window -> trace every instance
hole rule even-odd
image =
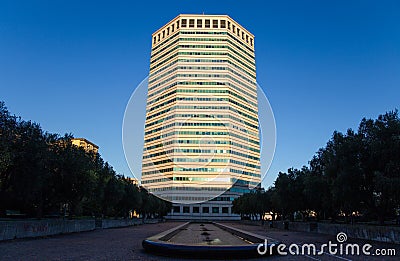
[[[197,26],[198,28],[202,28],[202,19],[197,19]]]
[[[183,27],[187,27],[187,19],[182,19],[182,23],[181,26]]]
[[[221,20],[220,22],[221,28],[226,28],[226,21],[225,20]]]
[[[193,213],[199,213],[199,207],[193,207]]]
[[[162,38],[165,38],[165,29],[162,33]]]
[[[189,26],[190,28],[194,28],[194,24],[195,22],[194,21],[196,20],[192,19],[189,19]]]
[[[228,29],[230,30],[231,29],[231,25],[230,21],[226,22],[228,23]]]
[[[209,207],[203,207],[202,209],[202,213],[209,213]]]
[[[158,41],[160,41],[160,34],[158,34]]]
[[[222,207],[222,213],[227,214],[229,213],[229,207]]]
[[[236,29],[235,25],[232,25],[232,29],[233,33],[235,33],[235,29]]]
[[[249,37],[250,36],[246,35],[246,42],[249,43]]]
[[[237,36],[240,36],[240,30],[241,29],[237,28]]]
[[[173,212],[176,213],[180,213],[180,206],[174,206],[173,208]]]
[[[219,211],[219,207],[212,207],[212,213],[217,213],[218,215]]]
[[[251,37],[250,41],[250,45],[253,46],[253,39]]]
[[[171,28],[171,32],[174,32],[174,26],[176,25],[172,24]]]
[[[213,28],[218,28],[218,20],[213,20]]]
[[[156,42],[156,37],[153,37],[153,44],[157,43]]]
[[[205,28],[210,28],[210,21],[211,20],[207,19],[205,21]]]
[[[244,32],[242,32],[242,38],[244,41]]]
[[[184,206],[183,209],[183,213],[190,213],[190,207],[188,206]]]
[[[179,29],[179,21],[177,21],[177,25],[176,28]]]
[[[170,28],[167,28],[167,37],[170,33]]]

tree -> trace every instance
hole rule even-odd
[[[344,216],[346,222],[354,221],[355,215],[367,218],[377,218],[382,225],[386,217],[395,217],[395,212],[400,209],[400,154],[400,121],[397,110],[379,116],[376,120],[368,119],[363,119],[360,124],[357,133],[349,128],[345,134],[335,131],[331,138],[323,148],[319,149],[309,163],[309,167],[304,167],[300,170],[291,168],[285,173],[280,172],[273,186],[264,193],[269,195],[246,194],[234,200],[233,205],[235,212],[244,216],[259,213],[264,210],[271,211],[278,213],[284,218],[293,219],[294,213],[301,213],[304,220],[312,211],[317,213],[317,218],[331,218],[333,222],[340,216]]]
[[[397,110],[379,116],[377,120],[363,119],[359,127],[359,131],[363,141],[365,154],[363,158],[364,172],[367,179],[374,181],[371,183],[366,183],[368,191],[372,192],[372,196],[368,199],[372,198],[372,202],[373,207],[370,211],[377,213],[380,222],[382,225],[386,216],[393,216],[395,209],[400,207],[400,190],[398,184],[400,184],[400,121]]]
[[[114,216],[121,215],[126,217],[130,210],[142,208],[142,200],[138,188],[122,176],[117,174],[108,163],[103,160],[99,154],[95,155],[71,144],[72,135],[67,134],[62,137],[56,134],[51,134],[43,131],[39,124],[29,121],[25,121],[10,114],[3,102],[0,102],[0,194],[1,198],[0,209],[0,216],[6,216],[6,210],[16,210],[28,216],[42,217],[47,214],[58,214],[83,215]],[[164,212],[168,205],[156,198],[153,205],[157,205],[156,211]],[[152,208],[147,211],[154,211]]]

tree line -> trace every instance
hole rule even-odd
[[[242,196],[233,202],[234,211],[243,215],[260,217],[266,212],[271,213],[273,219],[279,218],[293,220],[297,214],[303,220],[310,218],[337,220],[341,217],[345,222],[378,220],[382,225],[386,219],[398,218],[400,209],[400,122],[398,111],[396,110],[381,115],[376,119],[362,119],[356,131],[348,129],[346,133],[335,131],[326,145],[317,152],[309,162],[308,166],[304,166],[300,169],[290,169],[286,172],[280,172],[273,186],[264,191],[256,191]]]
[[[0,217],[7,217],[7,210],[21,213],[28,217],[60,216],[67,213],[71,216],[90,216],[127,217],[130,212],[135,210],[143,216],[163,216],[170,210],[171,205],[149,193],[145,189],[133,184],[132,180],[116,173],[110,165],[102,159],[100,155],[87,152],[82,148],[72,145],[71,141],[72,135],[68,134],[62,136],[43,131],[40,125],[30,121],[26,121],[10,113],[3,102],[0,103]]]

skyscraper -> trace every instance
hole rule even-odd
[[[183,205],[175,204],[172,215],[185,217],[187,215],[207,217],[231,215],[231,203],[233,199],[259,185],[261,181],[260,168],[260,152],[258,122],[257,91],[254,46],[254,36],[230,17],[225,15],[179,15],[152,34],[152,44],[148,90],[142,169],[142,185],[157,196]]]

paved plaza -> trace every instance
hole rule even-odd
[[[171,257],[160,257],[144,252],[141,244],[143,239],[182,224],[182,222],[168,222],[156,224],[148,224],[130,227],[113,229],[100,229],[95,231],[63,235],[53,236],[45,238],[27,239],[9,241],[0,243],[0,260],[114,260],[161,260],[170,261],[179,259]],[[314,243],[320,245],[329,241],[336,242],[336,236],[271,229],[253,225],[246,225],[235,222],[225,224],[250,232],[277,239],[282,242],[287,244],[294,243],[298,244],[309,243]],[[309,256],[305,255],[297,256],[278,256],[268,257],[269,260],[379,260],[383,260],[383,257],[347,256],[339,256],[324,254],[320,256]],[[362,244],[367,243],[371,244],[375,248],[396,248],[397,257],[385,257],[384,260],[397,260],[400,252],[400,246],[398,245],[350,239],[349,242]],[[253,261],[262,259],[250,259]],[[195,259],[185,259],[188,260],[197,260]]]

